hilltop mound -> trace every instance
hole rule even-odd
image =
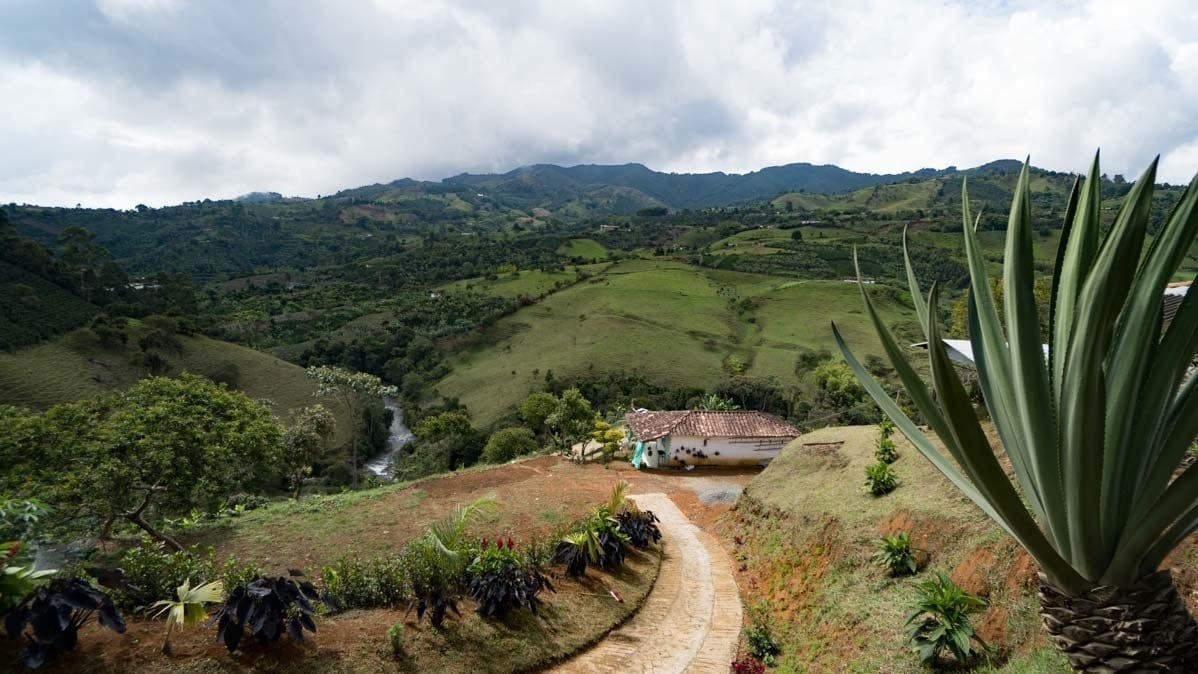
[[[947,571],[960,586],[987,599],[989,608],[972,619],[985,641],[999,648],[998,671],[1029,673],[1069,672],[1068,664],[1052,650],[1039,624],[1038,603],[1033,593],[1036,564],[931,466],[904,438],[896,437],[902,456],[894,466],[901,482],[896,492],[878,498],[867,495],[862,487],[865,465],[872,463],[876,426],[829,427],[800,437],[748,485],[735,509],[720,523],[740,570],[738,581],[747,607],[762,603],[783,648],[778,671],[885,671],[899,673],[923,671],[916,656],[904,645],[904,625],[915,597],[913,583],[936,571]],[[870,562],[876,538],[902,529],[911,532],[915,545],[927,551],[926,564],[914,578],[892,579]],[[1195,566],[1191,544],[1175,555],[1184,596],[1191,596]]]

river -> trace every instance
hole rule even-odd
[[[404,422],[403,411],[395,399],[384,396],[383,400],[384,406],[392,412],[392,417],[386,451],[371,458],[365,465],[366,469],[375,475],[389,479],[391,475],[391,469],[403,447],[414,439],[414,435]]]

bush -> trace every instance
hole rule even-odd
[[[764,664],[752,657],[745,657],[731,662],[731,672],[734,674],[764,674],[766,670]]]
[[[78,642],[78,633],[93,615],[97,614],[100,625],[118,633],[125,633],[125,622],[109,596],[91,586],[86,580],[79,578],[58,578],[38,588],[4,616],[5,629],[9,638],[13,640],[25,635],[27,646],[19,653],[23,664],[30,669],[36,669],[58,657],[62,652],[74,650]]]
[[[403,645],[403,639],[405,631],[405,627],[402,621],[392,624],[388,629],[387,634],[387,638],[393,655],[397,657],[401,656],[404,652]]]
[[[315,600],[327,603],[327,599],[321,599],[312,583],[285,577],[258,577],[250,582],[231,588],[224,604],[217,613],[217,641],[224,644],[230,653],[235,651],[244,638],[247,627],[253,637],[269,642],[276,642],[286,632],[293,641],[303,641],[303,631],[315,632]]]
[[[213,580],[223,580],[225,588],[232,588],[245,583],[261,574],[261,570],[253,563],[241,563],[231,557],[222,563],[218,563],[211,548],[203,549],[195,547],[182,551],[168,551],[159,543],[144,542],[139,546],[127,550],[118,562],[123,575],[118,587],[113,593],[116,604],[127,610],[144,610],[158,600],[173,599],[178,586],[189,580],[193,586]]]
[[[774,637],[770,623],[768,609],[764,604],[757,604],[750,612],[750,625],[745,628],[745,637],[750,654],[755,658],[766,665],[773,666],[776,662],[776,656],[781,653],[781,648]]]
[[[539,447],[531,430],[523,427],[509,427],[497,431],[490,436],[482,452],[483,461],[489,463],[505,463],[519,456],[537,451]]]
[[[881,496],[890,493],[897,487],[898,483],[897,475],[889,464],[880,462],[867,466],[865,485],[868,491],[875,496]]]
[[[510,537],[506,542],[498,541],[492,544],[483,539],[479,554],[467,570],[469,595],[478,603],[478,612],[485,617],[501,617],[510,611],[525,607],[535,614],[541,601],[537,596],[544,588],[554,592],[553,584],[537,569],[527,564],[516,551]]]
[[[643,511],[631,505],[616,515],[620,529],[627,537],[629,542],[635,547],[642,549],[647,548],[650,544],[659,542],[661,538],[661,532],[656,523],[660,521],[652,511]]]
[[[231,388],[236,387],[240,380],[240,369],[238,365],[231,361],[223,361],[215,366],[209,371],[204,373],[206,377],[214,382],[224,384]]]
[[[398,557],[380,557],[364,560],[356,556],[348,556],[322,568],[321,577],[325,590],[339,609],[358,608],[371,608],[398,605],[411,595],[402,559]]]
[[[961,663],[966,663],[976,655],[986,651],[987,646],[975,632],[970,622],[969,614],[986,607],[985,601],[961,589],[945,573],[941,572],[916,586],[918,599],[913,612],[907,621],[908,641],[925,663],[933,663],[946,651]]]
[[[879,437],[876,441],[875,457],[879,463],[892,464],[899,458],[899,455],[894,441],[888,438]]]
[[[912,547],[909,532],[901,531],[890,535],[884,536],[876,541],[877,550],[872,558],[875,563],[887,570],[891,576],[898,576],[914,574],[918,571],[918,563],[915,557],[915,551]]]

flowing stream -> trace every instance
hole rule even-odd
[[[390,479],[391,469],[404,446],[413,440],[414,436],[410,429],[405,425],[403,412],[396,400],[385,396],[383,400],[384,406],[392,412],[392,417],[386,451],[371,458],[365,465],[366,469],[378,476]]]

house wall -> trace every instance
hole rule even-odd
[[[660,465],[678,465],[682,463],[693,465],[756,465],[773,459],[794,438],[751,438],[672,436],[669,440],[668,463],[664,462]]]

